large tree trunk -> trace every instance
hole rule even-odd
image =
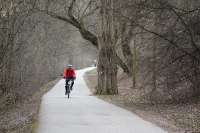
[[[118,94],[117,81],[117,73],[116,48],[115,44],[116,44],[114,32],[115,28],[115,21],[114,12],[111,11],[109,12],[105,5],[107,5],[113,7],[115,6],[114,1],[106,0],[102,0],[102,5],[101,14],[102,23],[100,29],[100,33],[103,35],[98,37],[99,53],[98,73],[98,90],[97,92],[101,94]]]
[[[99,49],[99,55],[98,72],[98,86],[97,93],[100,94],[116,94],[118,93],[117,82],[117,68],[115,54],[113,52],[113,48],[111,47],[107,47],[108,43],[107,45],[106,43],[102,36],[99,36],[98,39],[98,43],[100,48]]]

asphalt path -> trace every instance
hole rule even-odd
[[[83,76],[86,71],[94,69],[94,67],[76,71],[77,77],[75,81],[74,88],[70,95],[69,100],[65,94],[65,88],[64,90],[65,83],[64,79],[60,80],[51,90],[42,97],[42,101],[40,106],[38,124],[36,131],[36,133],[167,133],[160,128],[153,124],[142,119],[136,115],[129,111],[106,102],[92,95],[84,81]]]

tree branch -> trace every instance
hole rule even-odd
[[[80,32],[83,38],[84,39],[90,41],[98,50],[98,46],[97,37],[93,34],[84,28],[84,26],[76,20],[73,16],[71,18],[73,19],[69,19],[54,13],[50,12],[47,13],[47,12],[43,10],[39,10],[42,12],[47,14],[53,18],[55,18],[66,22],[70,24],[79,29]]]
[[[85,17],[89,16],[94,13],[94,12],[100,8],[98,5],[97,7],[90,12],[87,13],[83,15],[82,16],[80,19],[81,23]]]
[[[115,51],[115,55],[117,63],[124,71],[126,73],[130,76],[132,75],[132,72],[125,62],[118,56],[116,52]]]

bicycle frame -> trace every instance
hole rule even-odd
[[[67,86],[67,89],[68,99],[71,91],[71,87],[72,79],[69,79]],[[65,80],[67,80],[66,78]]]

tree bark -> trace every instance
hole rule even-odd
[[[101,0],[102,8],[100,13],[102,22],[101,24],[100,31],[101,36],[98,37],[99,49],[99,63],[98,68],[99,66],[99,70],[98,79],[99,77],[98,87],[99,87],[97,92],[101,94],[118,94],[117,81],[117,71],[116,52],[116,42],[114,37],[115,31],[114,33],[115,25],[115,19],[112,11],[108,12],[108,9],[104,6],[108,4],[114,8],[114,1]]]
[[[117,67],[115,55],[112,51],[113,51],[113,49],[112,47],[108,47],[104,40],[102,36],[100,36],[98,37],[99,47],[99,54],[98,71],[98,86],[97,93],[100,94],[118,94],[117,81]]]

